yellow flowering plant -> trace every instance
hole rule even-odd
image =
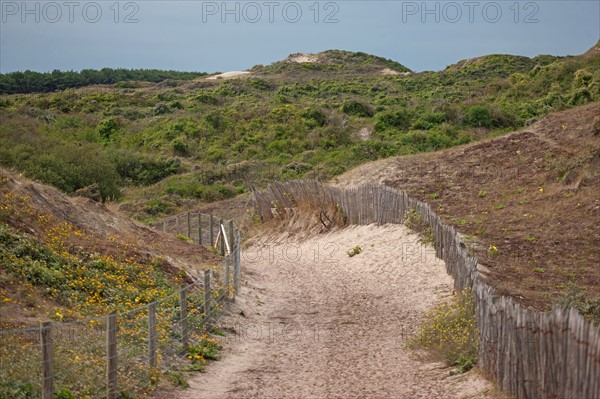
[[[411,338],[409,346],[415,348],[423,348],[442,358],[450,366],[458,366],[457,372],[464,372],[471,368],[476,362],[478,351],[478,331],[472,290],[468,288],[456,294],[448,301],[440,303],[426,312],[416,334]]]

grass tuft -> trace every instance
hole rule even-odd
[[[347,252],[347,254],[349,257],[353,257],[361,253],[362,252],[362,248],[358,245],[356,245],[356,246]]]

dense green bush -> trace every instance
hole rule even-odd
[[[120,179],[113,164],[97,149],[88,145],[75,146],[71,145],[66,146],[54,148],[46,154],[41,155],[24,162],[26,173],[31,177],[53,185],[68,193],[73,193],[79,189],[98,184],[101,199],[119,198],[121,194],[119,188]]]
[[[310,109],[303,112],[301,116],[307,123],[311,127],[323,127],[327,122],[327,118],[325,114],[319,110],[315,109]]]
[[[218,105],[218,101],[215,97],[205,93],[201,93],[196,96],[195,96],[194,100],[198,102],[198,103],[210,105]]]
[[[377,159],[395,155],[395,149],[387,143],[380,141],[364,141],[356,144],[351,147],[352,154],[354,159],[360,162],[376,160]]]
[[[118,118],[114,117],[110,117],[102,120],[98,125],[98,132],[104,142],[109,142],[115,132],[119,129],[120,125]]]
[[[260,90],[270,90],[272,89],[272,85],[267,81],[260,79],[251,79],[249,82],[250,86],[255,89]]]
[[[189,150],[188,145],[184,142],[178,139],[176,139],[172,144],[173,150],[175,154],[175,155],[182,156],[188,156],[189,154]]]
[[[484,106],[477,105],[471,107],[467,110],[466,119],[467,124],[473,127],[485,127],[487,128],[492,127],[492,116],[491,112],[488,108]]]
[[[403,130],[407,129],[411,124],[412,116],[411,112],[405,109],[399,109],[399,110],[382,113],[377,115],[377,120],[375,124],[375,131],[382,131],[386,129],[391,128]]]
[[[207,114],[204,119],[206,120],[207,124],[213,128],[213,129],[220,130],[224,128],[225,126],[225,120],[221,112],[217,111],[214,111]]]
[[[151,215],[156,215],[167,214],[171,208],[169,204],[161,200],[157,199],[152,199],[154,200],[147,201],[144,208],[145,212]]]
[[[344,114],[351,115],[361,117],[371,117],[375,114],[371,107],[359,101],[352,100],[344,102],[341,109]]]
[[[178,173],[180,170],[180,161],[175,158],[155,160],[151,158],[133,154],[122,150],[116,150],[109,153],[109,159],[115,166],[117,172],[124,183],[138,185],[149,185],[155,183],[168,176]]]
[[[437,125],[441,124],[446,121],[446,114],[442,112],[437,112],[435,113],[425,113],[419,116],[413,123],[411,127],[414,129],[423,130],[429,130]]]
[[[179,196],[185,198],[193,198],[208,202],[216,201],[231,198],[240,193],[243,192],[243,188],[237,188],[230,185],[218,184],[208,185],[180,182],[177,183],[173,182],[165,189],[165,193]]]

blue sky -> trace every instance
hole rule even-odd
[[[540,54],[571,55],[583,53],[600,38],[600,1],[397,1],[374,1],[354,0],[332,1],[299,0],[293,1],[266,0],[254,1],[132,1],[100,0],[14,1],[0,0],[0,73],[28,69],[36,71],[98,69],[103,67],[150,68],[216,72],[247,69],[256,64],[268,64],[298,52],[317,52],[329,49],[361,51],[393,59],[416,71],[439,70],[461,59],[492,53],[503,53],[533,56]]]

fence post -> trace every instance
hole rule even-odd
[[[204,306],[205,320],[208,320],[210,316],[211,308],[211,275],[210,270],[206,270],[204,276]]]
[[[198,213],[198,231],[199,239],[198,243],[201,247],[203,245],[202,234],[202,213]]]
[[[107,370],[106,381],[107,399],[117,399],[117,322],[117,316],[116,311],[107,316]]]
[[[241,242],[241,236],[239,231],[238,230],[236,242],[236,247],[234,259],[234,283],[235,291],[237,294],[237,292],[239,288],[240,266]]]
[[[221,234],[221,239],[220,252],[221,256],[224,256],[225,254],[225,230],[223,222],[223,219],[220,219],[219,223],[219,227]]]
[[[189,341],[189,332],[188,328],[187,307],[187,295],[186,288],[183,288],[180,292],[180,318],[182,333],[182,355],[186,355],[188,351]]]
[[[210,214],[210,222],[209,226],[210,230],[210,246],[213,246],[214,244],[214,219],[212,214]]]
[[[225,278],[226,298],[229,299],[230,295],[230,264],[234,256],[233,251],[231,254],[225,257]]]
[[[156,336],[156,302],[151,302],[148,307],[148,339],[149,337],[148,346],[148,356],[149,366],[154,369],[157,365],[156,346],[157,337]]]
[[[42,353],[42,399],[53,399],[53,386],[52,363],[53,352],[52,335],[52,327],[50,322],[43,322],[40,327],[40,337]]]
[[[191,239],[191,216],[189,211],[187,214],[187,237]]]
[[[165,232],[166,232],[166,220],[163,220],[162,223],[162,231]]]
[[[233,252],[234,242],[234,224],[233,220],[230,220],[229,223],[229,237],[230,253]]]

